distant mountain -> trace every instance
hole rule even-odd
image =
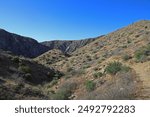
[[[39,43],[35,40],[31,38],[22,36],[12,33],[6,31],[2,29],[0,29],[0,49],[7,51],[11,51],[13,53],[17,55],[21,55],[26,57],[33,58],[38,56],[48,51],[48,50],[57,49],[61,50],[64,53],[70,53],[81,47],[82,47],[95,40],[97,38],[91,38],[83,40],[79,40],[65,41],[44,41],[46,42]]]
[[[77,49],[82,47],[92,42],[98,38],[100,38],[98,37],[96,38],[91,38],[80,40],[76,40],[66,41],[68,40],[63,41],[59,40],[51,41],[46,41],[41,43],[41,44],[46,46],[50,48],[50,50],[53,49],[58,49],[65,53],[69,53],[69,54],[73,52]],[[101,37],[103,36],[99,36]]]
[[[38,56],[45,52],[49,50],[49,48],[39,43],[35,40],[31,38],[22,36],[16,34],[10,33],[2,29],[0,29],[0,49],[2,49],[6,51],[10,51],[14,53],[14,54],[26,56],[24,57],[32,57],[30,58]]]

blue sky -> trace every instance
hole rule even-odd
[[[150,0],[0,0],[0,27],[10,32],[13,32],[22,35],[31,37],[36,39],[41,42],[47,40],[61,40],[82,39],[86,38],[99,36],[113,31],[119,28],[121,28],[127,25],[140,20],[145,19],[150,20]]]

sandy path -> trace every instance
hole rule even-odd
[[[150,99],[150,61],[142,63],[139,63],[132,66],[132,67],[136,72],[142,82],[142,87],[139,89],[141,90],[139,95],[138,95],[137,99]]]

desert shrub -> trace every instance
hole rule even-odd
[[[61,86],[60,87],[58,91],[52,96],[52,99],[57,100],[68,100],[72,93],[76,88],[77,84],[74,82],[66,81],[68,82],[66,82]]]
[[[94,78],[99,78],[103,76],[103,73],[101,72],[95,72],[93,75]]]
[[[130,44],[131,42],[131,40],[128,40],[127,43]]]
[[[21,65],[20,67],[19,65],[19,71],[21,71],[25,73],[31,73],[31,68],[29,66],[25,65]]]
[[[149,55],[150,57],[150,44],[148,44],[148,45],[140,48],[136,51],[134,56],[135,56],[137,62],[143,62],[147,60],[148,58]]]
[[[70,95],[71,95],[71,91],[67,89],[61,89],[63,90],[59,90],[55,95],[54,93],[53,99],[56,100],[68,100]]]
[[[114,62],[108,64],[108,65],[105,69],[106,72],[110,74],[115,75],[117,72],[122,71],[128,72],[130,69],[129,67],[125,66],[122,65],[122,63],[114,61]]]
[[[127,45],[123,45],[122,48],[127,48]]]
[[[84,69],[80,68],[82,69],[72,70],[70,73],[73,77],[74,75],[79,76],[83,74],[85,74],[85,69]]]
[[[115,74],[121,70],[122,64],[123,63],[118,62],[114,61],[116,62],[109,63],[107,67],[105,69],[106,72],[110,74]]]
[[[58,73],[54,74],[53,79],[57,80],[58,79],[60,78],[60,74],[56,74]]]
[[[84,65],[83,68],[84,69],[91,67],[90,65]]]
[[[131,56],[130,56],[127,54],[126,54],[122,56],[122,59],[125,61],[129,60],[130,58],[131,60]]]
[[[85,84],[87,91],[89,91],[89,92],[94,90],[96,85],[93,81],[87,80]]]

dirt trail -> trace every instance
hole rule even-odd
[[[139,96],[138,94],[137,99],[150,99],[150,61],[142,63],[138,63],[134,65],[132,65],[132,67],[136,72],[142,82],[142,86],[140,90],[141,90]]]

